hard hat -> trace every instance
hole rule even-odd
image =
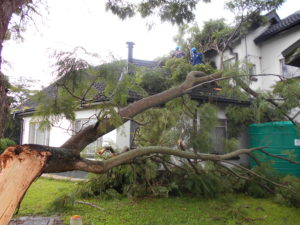
[[[181,48],[178,46],[177,45],[176,50],[179,50]]]
[[[193,52],[195,52],[197,50],[194,46],[191,50]]]

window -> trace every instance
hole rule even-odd
[[[30,123],[29,134],[29,143],[33,144],[48,145],[49,145],[50,130],[48,129],[40,129],[40,123]]]
[[[224,144],[227,134],[226,136],[227,131],[226,133],[227,122],[226,119],[219,119],[219,125],[215,127],[215,128],[212,132],[212,143],[214,147],[213,152],[219,154],[225,153],[224,152]]]
[[[94,155],[98,149],[102,147],[102,138],[100,137],[95,141],[87,146],[82,153],[86,155],[88,157],[94,157]],[[95,123],[96,121],[96,119],[92,119],[90,118],[88,119],[80,119],[75,121],[74,125],[74,129],[75,133],[79,132],[80,131],[84,128]]]
[[[300,67],[290,66],[291,65],[286,65],[284,59],[282,59],[280,60],[281,70],[281,74],[286,78],[290,78],[299,77],[300,75]]]
[[[230,69],[231,68],[235,65],[236,61],[236,57],[234,57],[224,60],[223,65],[224,65],[224,69]]]

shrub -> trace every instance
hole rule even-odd
[[[246,190],[247,194],[254,197],[261,198],[270,197],[273,193],[271,192],[275,192],[275,185],[270,182],[266,180],[270,180],[274,182],[280,182],[280,175],[272,168],[272,164],[270,163],[263,163],[259,166],[257,166],[252,169],[253,172],[261,176],[262,178],[255,176],[253,176],[251,180],[246,183]]]
[[[276,188],[276,201],[280,203],[282,203],[289,206],[300,207],[300,179],[296,177],[288,175],[281,179],[281,183],[282,183],[289,188]]]
[[[1,139],[0,140],[0,154],[8,147],[13,145],[17,145],[16,144],[13,140],[7,138],[3,138]]]

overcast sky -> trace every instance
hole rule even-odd
[[[35,25],[32,24],[27,27],[27,31],[23,34],[24,42],[9,41],[5,42],[3,52],[4,59],[10,63],[10,66],[4,64],[3,69],[6,74],[14,80],[21,76],[36,80],[35,87],[40,88],[49,84],[54,78],[51,67],[53,61],[50,57],[54,50],[70,51],[78,46],[82,46],[88,51],[99,54],[104,62],[111,54],[117,58],[127,59],[127,47],[125,43],[128,41],[132,41],[136,43],[134,50],[134,57],[140,59],[152,60],[157,57],[162,56],[167,54],[176,47],[173,38],[177,32],[177,27],[167,23],[161,24],[158,20],[154,21],[150,19],[144,20],[140,18],[135,18],[122,21],[117,17],[108,12],[105,12],[104,1],[98,0],[48,0],[48,13],[42,13],[43,17],[38,17],[34,19]],[[231,13],[224,9],[224,4],[225,0],[212,0],[210,4],[200,3],[197,8],[196,20],[200,25],[209,19],[226,18],[227,22],[231,22],[233,17]],[[299,0],[288,0],[277,12],[282,19],[300,9]],[[154,27],[149,31],[146,25],[154,23]]]

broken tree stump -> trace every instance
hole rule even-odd
[[[28,146],[14,146],[6,149],[0,157],[0,225],[7,225],[12,217],[16,209],[19,205],[24,195],[31,184],[37,177],[41,175],[46,165],[47,160],[51,153],[46,151],[39,151],[33,150]]]

